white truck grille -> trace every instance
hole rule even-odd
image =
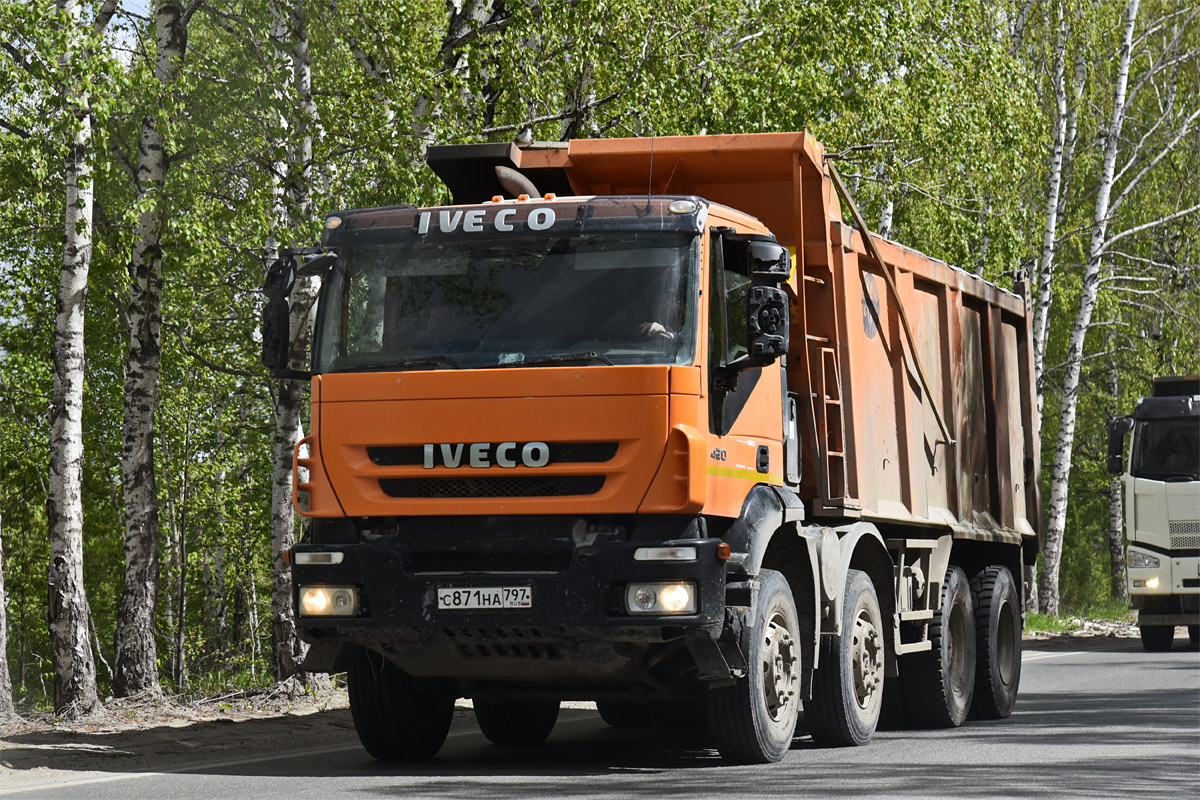
[[[1200,548],[1200,520],[1192,520],[1188,521],[1170,521],[1169,530],[1172,549],[1193,549]]]

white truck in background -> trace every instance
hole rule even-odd
[[[1186,625],[1192,644],[1200,643],[1200,376],[1155,378],[1152,396],[1141,398],[1132,415],[1115,419],[1109,426],[1108,468],[1113,475],[1122,475],[1127,543],[1127,590],[1137,611],[1142,644],[1147,651],[1163,651],[1171,649],[1176,626]],[[1124,438],[1132,432],[1127,461],[1123,458]]]

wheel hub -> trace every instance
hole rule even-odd
[[[768,623],[764,632],[763,663],[763,686],[766,709],[770,717],[777,722],[789,715],[796,704],[799,682],[799,660],[797,644],[784,625],[783,619],[777,616]]]
[[[863,611],[854,620],[852,631],[852,640],[851,661],[856,701],[861,709],[866,709],[874,702],[883,682],[882,641],[878,630],[869,616]]]

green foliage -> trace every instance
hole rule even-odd
[[[103,39],[66,30],[51,3],[0,3],[0,35],[22,58],[0,51],[0,453],[11,669],[21,704],[43,705],[51,677],[45,616],[47,453],[54,305],[63,240],[63,162],[76,89],[88,92],[95,123],[96,241],[89,289],[85,413],[86,580],[100,654],[109,664],[123,572],[121,479],[122,399],[127,343],[128,267],[139,209],[132,177],[143,116],[153,115],[165,132],[172,167],[165,190],[163,358],[157,428],[162,559],[158,638],[163,678],[178,690],[212,692],[270,681],[270,498],[272,385],[257,360],[260,291],[270,239],[301,246],[316,242],[322,212],[338,208],[441,201],[447,196],[422,161],[428,143],[806,130],[846,157],[840,168],[872,224],[892,205],[892,238],[1009,287],[1010,276],[1037,256],[1053,108],[1049,82],[1057,24],[1052,4],[1038,4],[1022,37],[1009,28],[1024,3],[926,0],[773,3],[756,0],[507,0],[450,42],[445,1],[374,3],[358,0],[306,4],[316,108],[310,209],[293,232],[276,219],[274,181],[298,116],[287,57],[270,43],[270,7],[262,0],[237,0],[195,11],[183,73],[167,92],[152,75],[154,34],[146,22],[120,13]],[[1200,372],[1200,220],[1196,215],[1129,237],[1113,249],[1086,366],[1063,576],[1065,602],[1079,608],[1108,596],[1104,422],[1130,409],[1154,374]],[[1043,454],[1051,453],[1057,422],[1056,373],[1079,292],[1098,157],[1094,145],[1113,86],[1111,45],[1124,5],[1068,0],[1069,73],[1081,52],[1087,80],[1079,105],[1079,138],[1064,207],[1049,348]],[[1193,144],[1167,155],[1114,212],[1113,230],[1127,229],[1196,203],[1200,152]],[[1153,155],[1167,136],[1165,94],[1147,89],[1135,99],[1125,137]],[[1200,96],[1200,72],[1193,57],[1178,64],[1177,108]],[[1166,34],[1159,30],[1134,60],[1143,70]],[[1146,0],[1146,17],[1168,8],[1168,0]],[[1182,51],[1197,50],[1194,22]],[[99,663],[102,697],[109,676]]]

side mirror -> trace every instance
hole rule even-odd
[[[750,358],[764,365],[787,354],[789,343],[789,302],[786,292],[774,286],[752,286],[748,297],[747,328]]]
[[[1133,429],[1133,421],[1131,417],[1118,417],[1110,422],[1108,428],[1108,458],[1107,463],[1108,471],[1114,475],[1121,475],[1124,471],[1123,458],[1124,438]]]
[[[291,257],[285,255],[276,260],[268,269],[264,285],[264,293],[267,299],[263,311],[261,331],[262,339],[262,361],[274,377],[283,377],[279,373],[288,370],[288,359],[290,347],[289,312],[289,297],[295,282],[296,264]]]
[[[740,367],[764,366],[785,355],[789,348],[790,306],[788,295],[778,286],[789,279],[791,272],[790,255],[787,249],[775,242],[755,239],[745,242],[747,263],[752,281],[747,300],[747,338],[749,354],[735,366]]]

